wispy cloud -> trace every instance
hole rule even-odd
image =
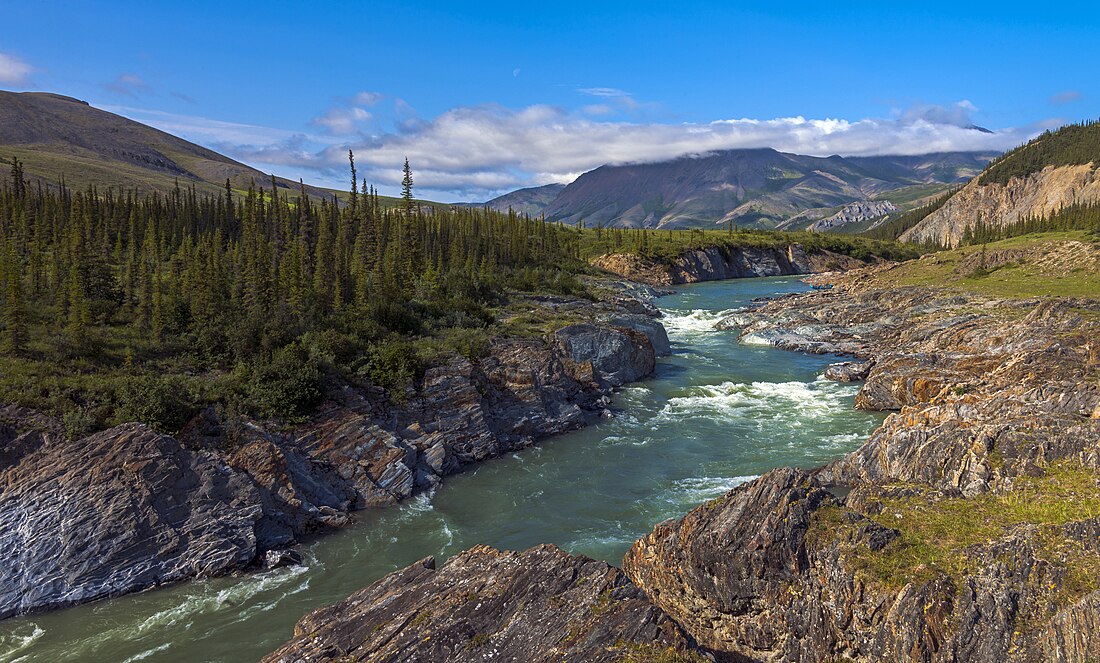
[[[1050,97],[1049,102],[1054,105],[1065,105],[1079,100],[1083,97],[1082,93],[1076,90],[1066,90]]]
[[[323,127],[335,135],[346,135],[355,133],[358,129],[359,124],[372,118],[371,113],[359,107],[345,108],[334,108],[329,109],[322,115],[312,119],[311,124]]]
[[[617,88],[607,87],[590,87],[586,88],[578,88],[577,92],[585,95],[599,97],[624,97],[631,96],[630,93]]]
[[[137,98],[139,94],[145,92],[150,88],[147,84],[141,77],[136,74],[130,73],[123,73],[114,80],[103,84],[104,89],[117,95],[133,98]]]
[[[907,154],[968,150],[1004,150],[1026,141],[1046,126],[1010,127],[987,133],[971,128],[974,105],[966,101],[946,106],[921,105],[898,111],[893,117],[855,119],[790,117],[766,119],[738,118],[699,123],[626,122],[601,119],[598,109],[590,107],[574,112],[548,105],[535,105],[516,110],[494,105],[453,108],[433,118],[421,118],[399,98],[394,100],[393,128],[387,131],[334,133],[332,127],[316,121],[328,131],[314,134],[131,109],[124,114],[212,147],[241,160],[282,175],[342,186],[348,149],[354,149],[361,174],[386,191],[394,191],[400,182],[404,157],[413,164],[420,194],[446,200],[485,200],[506,190],[551,182],[570,182],[581,173],[604,164],[650,162],[729,149],[769,147],[788,152],[821,156]]]
[[[30,75],[34,72],[34,68],[23,60],[11,54],[0,52],[0,83],[15,86],[22,86],[28,83]]]

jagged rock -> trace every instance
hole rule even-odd
[[[658,357],[671,355],[671,345],[666,330],[660,322],[652,317],[643,315],[616,315],[608,318],[605,323],[615,328],[631,330],[645,334]]]
[[[336,605],[317,610],[303,618],[295,628],[294,639],[264,659],[267,663],[305,663],[343,658],[360,661],[619,661],[630,653],[648,660],[659,654],[681,656],[677,660],[708,660],[695,652],[689,640],[672,620],[652,605],[620,571],[604,563],[566,553],[548,544],[519,553],[498,551],[483,545],[458,554],[439,570],[431,557],[387,576]]]
[[[617,329],[587,324],[576,324],[559,329],[554,335],[558,349],[585,375],[592,375],[595,380],[603,380],[615,387],[637,380],[652,373],[655,367],[656,354],[647,334],[628,328]],[[591,368],[584,368],[585,363]]]
[[[294,550],[283,549],[285,550],[269,550],[264,554],[263,564],[264,568],[271,569],[289,566],[296,566],[301,564],[303,559],[300,553]]]
[[[347,512],[357,497],[354,492],[332,467],[308,457],[288,441],[253,433],[253,439],[239,447],[228,459],[229,465],[248,476],[258,489],[263,507],[263,513],[255,528],[258,548],[268,550],[292,544],[306,536],[328,528],[342,526],[344,520],[330,517],[332,512]]]
[[[834,363],[827,367],[824,373],[824,377],[829,380],[844,382],[851,382],[865,380],[871,368],[871,362],[863,361],[855,361],[853,362],[846,362]]]
[[[807,253],[801,245],[793,244],[785,248],[765,248],[745,247],[730,249],[722,247],[689,250],[669,262],[663,262],[633,254],[609,254],[595,258],[591,263],[600,269],[632,280],[659,286],[735,278],[802,274],[859,268],[867,264],[848,256],[824,250]]]
[[[194,577],[217,575],[249,565],[258,553],[255,527],[262,515],[261,497],[250,481],[210,453],[185,450],[177,441],[139,424],[125,424],[74,442],[54,440],[29,453],[0,475],[0,549],[5,551],[4,565],[0,565],[0,617],[72,605]]]

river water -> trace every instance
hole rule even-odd
[[[673,345],[673,356],[660,360],[655,378],[626,387],[615,399],[616,417],[451,477],[434,495],[420,495],[399,508],[360,513],[358,524],[303,547],[304,566],[236,577],[199,581],[60,611],[0,623],[0,663],[14,662],[255,661],[290,638],[294,623],[307,611],[338,601],[389,572],[430,554],[439,561],[479,542],[514,550],[546,542],[617,565],[632,542],[662,520],[683,514],[700,503],[776,466],[818,466],[859,445],[883,417],[852,409],[857,386],[827,382],[819,376],[834,357],[812,356],[738,343],[735,334],[712,329],[723,313],[756,297],[807,290],[796,277],[722,281],[688,286],[658,301]]]

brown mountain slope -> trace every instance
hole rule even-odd
[[[181,187],[195,186],[199,191],[213,193],[223,190],[227,177],[236,189],[247,188],[252,181],[268,185],[272,176],[213,151],[154,128],[91,106],[85,102],[55,94],[34,92],[14,93],[0,90],[0,159],[7,163],[14,157],[23,162],[26,174],[52,185],[63,177],[70,187],[79,188],[94,185],[102,189],[110,186],[143,191],[169,191],[179,182]],[[299,183],[277,177],[278,185],[296,191]],[[310,196],[333,195],[328,190],[306,186]]]

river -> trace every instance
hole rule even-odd
[[[20,662],[255,661],[289,639],[294,623],[307,611],[338,601],[389,572],[430,554],[439,560],[478,543],[517,550],[548,541],[572,552],[618,564],[631,543],[661,521],[678,515],[777,465],[815,467],[858,446],[881,421],[882,415],[856,411],[852,405],[858,387],[825,381],[819,375],[835,357],[812,356],[738,343],[735,334],[712,329],[725,312],[754,298],[808,289],[796,276],[724,281],[686,286],[658,301],[673,345],[673,356],[659,360],[655,378],[626,387],[614,400],[615,417],[448,478],[444,486],[432,495],[420,495],[398,508],[358,513],[358,524],[303,546],[304,566],[196,582],[0,623],[0,663]]]

